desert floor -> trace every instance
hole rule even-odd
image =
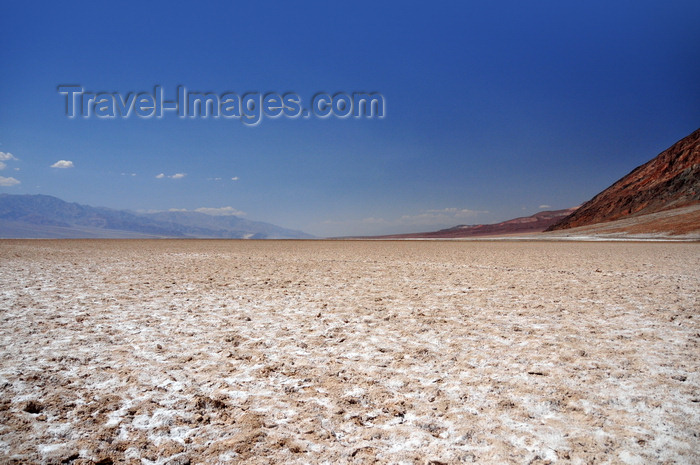
[[[291,463],[627,463],[700,463],[700,243],[457,242],[106,240],[60,241],[0,241],[0,463],[138,464]]]

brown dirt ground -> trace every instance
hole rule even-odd
[[[138,464],[271,463],[628,463],[700,463],[700,243],[668,243],[305,241],[124,241],[110,240],[56,241],[0,240],[0,463]]]

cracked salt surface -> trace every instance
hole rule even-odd
[[[0,462],[49,463],[68,461],[152,464],[181,463],[426,463],[432,460],[448,463],[696,463],[700,462],[700,314],[700,245],[651,243],[402,242],[88,241],[1,241],[0,246]]]

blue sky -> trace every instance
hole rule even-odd
[[[582,202],[700,126],[700,1],[631,1],[355,2],[189,2],[87,2],[70,6],[46,3],[12,2],[3,6],[0,93],[0,152],[13,155],[2,162],[0,193],[42,193],[89,205],[139,210],[219,208],[321,236],[408,232],[495,221],[531,214],[542,208],[566,208]],[[178,85],[202,92],[296,92],[307,103],[316,92],[379,91],[386,100],[384,119],[295,118],[264,119],[252,128],[234,119],[181,119],[173,114],[161,118],[66,118],[64,97],[56,91],[59,84],[78,84],[90,92],[149,92],[158,84],[173,98]],[[50,167],[60,160],[73,162],[69,168]]]

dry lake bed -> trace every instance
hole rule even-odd
[[[135,464],[320,463],[441,464],[466,463],[508,464],[545,463],[601,464],[700,463],[700,243],[425,241],[387,241],[5,240],[0,242],[0,463]]]

